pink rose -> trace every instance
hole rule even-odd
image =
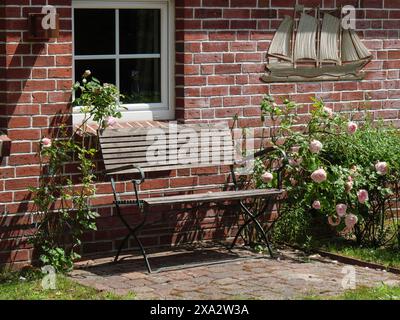
[[[312,153],[317,154],[322,150],[323,146],[323,145],[320,141],[316,140],[312,140],[310,144],[309,149]]]
[[[348,214],[345,219],[345,223],[346,227],[350,229],[354,228],[354,227],[358,222],[358,217],[356,215],[352,214]]]
[[[327,107],[324,107],[323,110],[331,119],[333,117],[334,113],[332,109]]]
[[[327,174],[325,170],[323,169],[318,169],[312,173],[311,178],[314,182],[319,183],[321,183],[327,180]]]
[[[346,215],[347,211],[347,205],[343,204],[338,204],[336,207],[336,211],[338,216],[340,217],[344,217]]]
[[[321,205],[320,201],[316,200],[317,201],[314,201],[312,205],[313,209],[318,210],[319,210],[321,209]]]
[[[267,184],[271,182],[272,182],[273,178],[274,178],[272,173],[268,172],[264,173],[261,177],[262,181]]]
[[[354,134],[358,129],[358,125],[354,122],[349,122],[347,128],[349,134]]]
[[[388,171],[388,164],[385,162],[378,162],[375,166],[375,168],[378,174],[381,175],[386,175]]]
[[[48,148],[51,147],[52,143],[52,140],[48,138],[43,138],[42,140],[42,144],[44,148]]]
[[[363,204],[367,201],[369,200],[369,195],[367,190],[359,190],[357,193],[358,201],[362,204]]]
[[[104,120],[106,127],[115,125],[117,122],[116,118],[115,118],[111,116],[107,116],[109,117],[105,118],[105,122]]]

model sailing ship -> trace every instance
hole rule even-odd
[[[372,60],[372,55],[362,42],[354,30],[343,28],[341,10],[323,12],[318,8],[307,11],[303,6],[296,6],[293,17],[286,16],[275,34],[267,54],[268,62],[266,67],[267,72],[261,79],[266,82],[328,81],[337,80],[360,80],[365,76],[361,70]],[[295,17],[301,12],[299,20]],[[314,15],[310,14],[314,11]]]

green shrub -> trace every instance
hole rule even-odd
[[[400,135],[399,130],[380,121],[374,122],[368,114],[361,120],[354,122],[342,114],[336,114],[324,105],[323,101],[314,99],[309,121],[305,124],[301,124],[296,114],[297,105],[286,99],[282,106],[278,106],[271,97],[265,97],[261,106],[263,122],[268,118],[272,121],[273,143],[279,148],[285,151],[290,159],[284,173],[284,186],[288,194],[282,205],[283,218],[277,222],[274,236],[280,240],[295,242],[303,242],[311,236],[315,216],[320,216],[344,237],[355,237],[358,244],[377,246],[399,242],[399,216],[397,210],[399,197],[400,159]]]

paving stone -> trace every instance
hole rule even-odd
[[[194,267],[189,269],[165,271],[158,273],[147,274],[140,260],[128,256],[118,264],[110,263],[112,259],[102,259],[83,262],[79,264],[79,268],[71,273],[71,278],[79,283],[94,287],[100,290],[126,294],[130,292],[135,292],[138,299],[196,299],[204,300],[225,299],[263,299],[267,300],[300,299],[305,296],[312,295],[334,296],[343,293],[342,280],[345,275],[342,271],[348,266],[325,258],[315,257],[311,258],[302,253],[291,250],[281,250],[281,259],[249,259],[208,266]],[[378,270],[355,267],[357,286],[377,286],[383,283],[390,285],[400,285],[400,277],[391,273]],[[247,251],[239,250],[237,254],[249,255]],[[171,252],[171,266],[175,258]],[[164,259],[168,265],[168,258]]]

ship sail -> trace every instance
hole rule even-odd
[[[372,55],[362,42],[354,30],[343,30],[342,49],[342,61],[347,62],[363,60],[371,59]]]
[[[293,26],[293,20],[290,16],[286,16],[277,31],[271,43],[268,53],[268,55],[274,57],[285,60],[292,61],[290,52],[290,48],[291,34]]]
[[[341,23],[339,19],[327,13],[324,16],[322,24],[320,46],[320,56],[321,62],[333,62],[340,63],[339,50],[339,37],[340,25]]]
[[[315,18],[305,13],[302,13],[297,32],[296,43],[295,41],[294,60],[296,61],[304,59],[308,59],[317,60],[316,43],[317,34],[318,26],[318,19]]]

